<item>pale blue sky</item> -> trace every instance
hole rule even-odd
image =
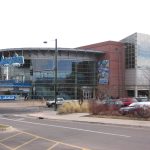
[[[101,42],[109,40],[115,40],[117,41],[133,33],[137,32],[150,34],[150,7],[149,0],[0,0],[0,48],[23,47],[30,47],[47,46],[54,47],[54,43],[53,39],[58,38],[58,47],[69,47],[71,48],[94,43]],[[45,46],[42,42],[46,40],[50,42]]]

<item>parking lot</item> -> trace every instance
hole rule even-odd
[[[84,150],[84,148],[69,144],[59,141],[43,137],[29,132],[25,132],[25,131],[21,129],[21,130],[16,129],[12,131],[8,131],[4,132],[0,131],[0,150]],[[2,102],[0,103],[1,113],[3,116],[9,119],[13,117],[13,119],[17,120],[19,118],[12,115],[14,114],[22,114],[27,113],[40,112],[44,110],[50,109],[48,107],[47,109],[45,102],[41,101],[17,101],[13,102]]]
[[[32,134],[31,133],[22,131],[14,130],[15,131],[7,132],[0,132],[0,150],[85,150],[84,148],[73,145],[72,145],[58,141],[53,140],[45,138]]]

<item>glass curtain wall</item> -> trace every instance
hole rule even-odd
[[[58,60],[57,80],[57,85],[58,97],[62,97],[66,99],[77,99],[79,98],[79,94],[82,86],[90,86],[94,87],[95,85],[95,63],[94,61],[68,60]],[[45,59],[33,59],[32,61],[33,75],[33,88],[34,86],[32,93],[33,97],[39,96],[42,97],[49,98],[53,98],[54,96],[54,75],[55,77],[54,70],[54,62],[53,60]]]
[[[58,97],[62,97],[66,99],[79,99],[83,87],[89,87],[93,89],[96,88],[97,81],[96,76],[97,78],[95,55],[91,55],[90,53],[76,52],[70,52],[66,51],[62,52],[60,50],[58,54],[57,67],[57,85]],[[54,98],[55,74],[55,70],[54,72],[55,67],[54,60],[54,52],[52,51],[42,51],[42,53],[39,49],[39,51],[25,51],[24,53],[25,63],[22,65],[17,67],[13,67],[9,68],[9,78],[10,80],[14,80],[18,82],[24,82],[31,83],[33,87],[29,87],[27,93],[29,97],[34,99],[49,98]]]

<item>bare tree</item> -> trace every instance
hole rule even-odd
[[[150,67],[143,67],[141,70],[144,77],[147,83],[148,89],[148,94],[147,92],[149,102],[150,100]]]

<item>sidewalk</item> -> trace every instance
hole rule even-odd
[[[57,112],[55,111],[45,111],[41,112],[32,114],[29,114],[29,116],[36,117],[40,117],[49,119],[66,120],[76,121],[85,122],[97,123],[106,124],[120,125],[129,126],[146,127],[150,127],[150,121],[144,121],[132,120],[118,119],[104,118],[88,117],[89,114],[87,113],[77,113],[61,115],[57,114]]]
[[[57,111],[49,110],[41,110],[41,111],[37,113],[27,114],[30,116],[37,117],[41,117],[49,119],[65,120],[78,121],[82,122],[86,122],[106,124],[120,125],[129,126],[146,127],[150,127],[150,121],[146,121],[132,120],[119,119],[103,118],[90,117],[88,113],[75,113],[71,114],[59,115],[58,116]],[[44,105],[46,104],[41,101],[18,101],[14,102],[11,102],[13,103],[7,102],[1,102],[0,104],[0,108],[4,108],[15,107],[15,108],[20,107],[27,107],[32,106],[30,107],[36,106],[34,107],[46,106]]]

